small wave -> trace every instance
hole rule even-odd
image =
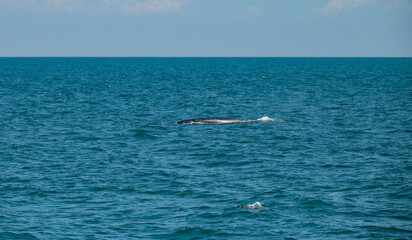
[[[197,235],[200,239],[200,237],[210,235],[215,233],[215,231],[211,229],[207,229],[199,227],[184,227],[176,230],[172,237],[181,237],[185,235],[188,236],[192,237]]]
[[[0,232],[0,239],[40,239],[30,233],[26,232],[22,233],[6,232]]]
[[[138,138],[141,139],[153,139],[158,138],[152,134],[152,131],[145,130],[141,129],[132,129],[134,130],[130,130],[133,134],[133,136]]]

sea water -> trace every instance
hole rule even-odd
[[[0,239],[315,239],[411,239],[412,232],[412,58],[0,58]],[[174,123],[185,118],[225,117],[255,120],[265,117],[277,120],[222,124],[180,125]]]

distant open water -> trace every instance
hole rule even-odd
[[[0,58],[0,239],[299,239],[412,239],[412,58]],[[266,115],[283,121],[239,123],[215,125],[174,125],[179,120],[200,117],[227,117],[257,119]]]

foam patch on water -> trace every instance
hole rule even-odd
[[[257,119],[257,121],[265,121],[263,122],[272,121],[285,122],[285,120],[281,119],[271,118],[265,115],[266,116],[264,116],[261,118]]]
[[[250,209],[258,209],[262,207],[262,204],[261,203],[257,201],[257,202],[250,204],[249,204],[246,206]]]
[[[248,208],[253,210],[254,208],[254,210],[262,208],[262,203],[261,203],[258,201],[255,202],[250,204],[242,204],[236,205],[233,207],[238,208]]]

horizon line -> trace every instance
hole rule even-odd
[[[0,58],[412,58],[412,56],[0,56]]]

